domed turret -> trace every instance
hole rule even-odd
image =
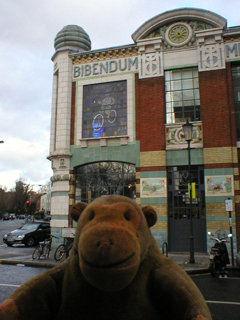
[[[86,32],[85,33],[84,29],[79,26],[75,25],[68,25],[62,28],[62,30],[58,32],[54,40],[54,46],[55,50],[66,48],[74,48],[80,51],[87,51],[91,50],[91,42],[90,38]]]

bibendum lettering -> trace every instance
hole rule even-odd
[[[103,75],[111,73],[127,71],[134,71],[138,70],[138,58],[137,56],[133,58],[132,57],[116,60],[107,61],[101,62],[96,62],[91,64],[87,64],[76,66],[73,67],[73,79],[98,75]]]

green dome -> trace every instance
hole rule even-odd
[[[84,29],[79,26],[75,25],[66,25],[62,30],[58,32],[54,40],[54,46],[55,50],[62,49],[60,48],[68,47],[75,48],[79,50],[87,51],[91,50],[91,41],[88,35],[84,30]]]

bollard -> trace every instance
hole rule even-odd
[[[236,255],[236,262],[237,266],[240,266],[240,250]]]
[[[167,242],[164,242],[162,246],[162,252],[164,256],[164,247],[166,247],[166,257],[168,257],[168,247]]]

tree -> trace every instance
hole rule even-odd
[[[2,218],[2,216],[6,210],[7,209],[6,198],[6,193],[4,189],[0,188],[0,218]]]
[[[26,211],[26,201],[29,200],[29,185],[25,184],[21,181],[17,181],[16,184],[15,188],[14,201],[14,207],[16,214],[25,213]]]

